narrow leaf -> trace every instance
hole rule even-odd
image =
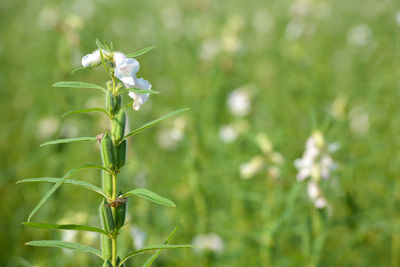
[[[144,267],[150,267],[150,266],[159,255],[161,252],[161,250],[159,249],[141,266]],[[173,230],[168,236],[167,238],[163,243],[163,245],[166,245],[170,240],[176,232],[182,223],[183,221],[182,219],[176,226]]]
[[[161,94],[158,91],[150,90],[139,89],[133,88],[126,88],[125,90],[136,93],[147,94]]]
[[[70,138],[54,140],[46,142],[40,145],[40,147],[46,146],[48,145],[52,145],[64,143],[80,142],[84,142],[97,141],[97,138],[95,137],[77,137],[75,138]]]
[[[172,201],[157,194],[151,191],[144,188],[138,188],[140,189],[135,189],[127,192],[124,194],[123,194],[122,198],[128,197],[134,195],[142,197],[152,202],[163,205],[167,206],[176,207],[176,206]]]
[[[74,73],[79,71],[91,69],[101,65],[101,63],[100,63],[86,67],[81,67],[76,69],[71,72],[71,74],[75,74]]]
[[[101,258],[102,258],[101,253],[100,251],[96,249],[89,246],[84,245],[72,242],[68,242],[55,240],[39,240],[35,241],[31,241],[24,244],[26,245],[35,246],[48,247],[52,247],[63,248],[77,251],[91,253]]]
[[[131,132],[124,137],[121,141],[125,140],[131,136],[135,135],[140,132],[150,127],[159,123],[164,120],[177,115],[185,111],[189,110],[189,108],[183,108],[170,113],[164,116],[152,121],[145,124]]]
[[[90,183],[83,181],[76,180],[70,179],[64,180],[64,184],[68,184],[77,186],[91,190],[101,195],[107,199],[109,201],[109,197],[102,191],[102,189]],[[59,181],[64,178],[41,177],[39,178],[29,178],[18,181],[17,184],[19,183],[30,182],[48,182],[55,183],[59,182]]]
[[[35,207],[29,215],[27,221],[29,222],[32,217],[43,205],[48,199],[64,182],[66,180],[73,176],[76,173],[82,169],[88,168],[92,168],[103,169],[109,171],[109,170],[102,166],[95,165],[91,164],[87,164],[80,167],[72,169],[57,182],[55,183],[51,189],[47,192],[46,193]]]
[[[156,48],[156,46],[149,46],[151,47],[147,47],[137,51],[133,53],[127,54],[126,57],[136,57],[151,51],[152,50]]]
[[[95,227],[82,225],[70,224],[65,224],[61,225],[57,224],[52,224],[33,222],[23,222],[22,224],[33,227],[37,228],[56,229],[65,230],[69,230],[84,231],[102,233],[100,234],[108,235],[108,234],[105,230]]]
[[[96,40],[96,44],[98,48],[98,49],[103,50],[107,50],[105,51],[109,50],[97,39]]]
[[[130,258],[136,255],[150,251],[155,250],[168,249],[187,248],[191,248],[196,246],[190,245],[155,245],[157,246],[153,246],[145,247],[141,249],[131,252],[122,259],[118,266],[120,266]]]
[[[94,112],[96,111],[105,113],[108,117],[109,116],[108,112],[104,109],[100,108],[88,108],[90,109],[75,110],[64,113],[61,117],[65,117],[70,115],[73,114],[85,113],[90,112]]]
[[[108,91],[104,88],[98,85],[94,84],[77,81],[63,81],[53,84],[53,87],[58,87],[77,88],[86,88],[102,90],[103,92],[107,92]]]

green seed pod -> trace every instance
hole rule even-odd
[[[112,194],[112,175],[108,172],[103,170],[102,173],[102,188],[104,192],[105,193],[110,197]]]
[[[120,142],[124,136],[125,126],[126,119],[126,115],[123,109],[120,109],[116,115],[114,117],[112,121],[112,135],[113,139],[116,144]]]
[[[103,138],[101,142],[101,147],[102,159],[103,163],[106,168],[114,169],[115,163],[115,155],[114,146],[111,138],[109,134],[107,133],[106,133]]]
[[[111,91],[108,91],[106,95],[106,110],[111,114],[115,114],[120,107],[121,105],[122,100],[121,95],[114,96]]]
[[[114,226],[115,226],[112,212],[111,208],[103,199],[103,202],[100,209],[101,209],[101,211],[102,223],[104,220],[104,223],[103,228],[108,232],[113,232],[114,230]]]
[[[116,165],[117,169],[119,169],[123,166],[124,166],[126,158],[127,142],[125,139],[117,148],[116,146]]]
[[[115,226],[118,230],[119,229],[124,225],[125,221],[126,213],[127,199],[122,199],[121,204],[116,207],[115,208]],[[122,192],[119,192],[119,195],[122,195]]]
[[[105,259],[110,259],[112,255],[112,244],[111,240],[108,236],[104,235],[101,235],[101,245],[102,257]],[[103,215],[103,208],[104,202],[103,200],[99,207],[99,212],[102,228],[102,229],[106,229],[106,223],[105,219]],[[106,266],[108,265],[104,265],[102,266]]]

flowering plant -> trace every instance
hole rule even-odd
[[[151,90],[151,84],[146,80],[136,77],[139,67],[139,62],[134,58],[153,49],[154,47],[145,48],[135,53],[126,55],[120,52],[115,52],[112,45],[103,44],[96,40],[98,50],[83,57],[82,62],[83,67],[77,70],[93,68],[102,64],[106,72],[110,78],[105,87],[99,85],[76,81],[66,81],[55,83],[53,87],[88,88],[97,89],[105,94],[105,108],[95,108],[71,111],[63,115],[98,111],[103,112],[111,121],[110,131],[93,137],[82,137],[62,139],[46,142],[40,146],[77,142],[96,142],[100,145],[101,151],[102,165],[86,164],[70,170],[62,178],[54,178],[46,177],[25,179],[18,182],[49,182],[54,184],[35,207],[24,224],[32,227],[67,230],[94,232],[100,234],[101,246],[101,251],[92,247],[72,242],[49,240],[29,241],[26,245],[64,248],[78,251],[91,253],[101,258],[104,266],[111,267],[123,266],[128,259],[144,252],[155,251],[153,255],[147,261],[144,266],[150,266],[162,249],[182,248],[193,247],[189,245],[171,245],[167,244],[177,228],[175,228],[162,245],[146,247],[133,251],[125,255],[121,255],[117,247],[117,238],[121,228],[125,225],[125,220],[128,198],[132,196],[138,196],[158,204],[172,207],[176,206],[172,201],[144,188],[138,188],[124,192],[118,190],[118,174],[126,162],[127,144],[127,139],[168,118],[176,115],[189,109],[179,109],[167,115],[147,123],[129,133],[125,134],[126,114],[125,109],[131,105],[136,112],[148,99],[150,94],[157,94],[158,92]],[[34,222],[29,221],[56,190],[63,184],[70,184],[90,190],[100,195],[102,199],[99,209],[101,228],[91,226],[71,224],[53,224]],[[90,168],[102,170],[102,188],[84,181],[72,179],[72,176],[81,170]],[[123,98],[125,93],[134,101],[124,105]]]

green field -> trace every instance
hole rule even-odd
[[[45,183],[15,184],[18,180],[31,177],[61,177],[70,169],[86,163],[101,163],[99,146],[93,143],[67,144],[39,147],[41,143],[55,139],[82,136],[94,136],[108,129],[107,121],[98,113],[78,114],[60,118],[67,111],[104,105],[104,97],[92,89],[52,88],[54,82],[76,80],[104,85],[107,79],[101,66],[93,70],[70,73],[80,66],[82,57],[96,49],[95,38],[113,43],[116,50],[128,53],[153,45],[158,48],[137,58],[141,65],[139,75],[150,82],[159,95],[152,95],[139,111],[127,109],[130,130],[177,109],[188,107],[189,111],[146,130],[130,139],[128,145],[128,164],[118,177],[122,191],[144,187],[175,201],[177,208],[160,206],[139,198],[131,198],[128,207],[129,221],[120,237],[120,246],[128,252],[133,248],[161,243],[183,218],[183,222],[170,244],[200,243],[211,248],[183,249],[164,251],[151,266],[400,266],[400,110],[396,104],[400,99],[400,3],[393,0],[299,0],[261,1],[209,0],[131,1],[82,0],[54,1],[0,0],[0,228],[0,266],[101,266],[102,262],[93,255],[53,248],[30,247],[23,244],[32,240],[56,239],[73,241],[99,248],[98,235],[79,232],[29,228],[21,224],[51,185]],[[32,219],[36,222],[71,223],[99,226],[98,213],[99,195],[64,184]],[[336,166],[327,179],[320,179],[320,189],[327,203],[323,209],[316,208],[309,196],[307,186],[310,180],[298,181],[295,160],[302,157],[307,139],[316,131],[322,133],[326,145],[333,143],[338,149],[330,154]],[[86,170],[74,178],[100,185],[100,171]],[[151,254],[142,254],[126,266],[140,266]]]

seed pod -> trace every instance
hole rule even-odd
[[[127,142],[125,139],[117,148],[116,146],[116,165],[117,169],[119,169],[123,166],[124,166],[126,158],[126,154]]]
[[[101,147],[102,159],[103,163],[106,168],[114,169],[115,163],[115,155],[114,146],[110,136],[108,133],[106,133],[103,138],[101,142]]]
[[[111,91],[108,91],[106,95],[106,110],[111,114],[115,114],[121,105],[121,101],[122,101],[121,95],[114,96]]]
[[[124,224],[125,223],[126,211],[127,202],[125,198],[125,201],[122,201],[120,205],[118,205],[115,209],[115,226],[117,229],[121,228]],[[122,192],[119,192],[119,195],[122,195]]]
[[[102,173],[102,188],[104,192],[105,193],[109,196],[113,195],[112,194],[112,175],[108,172],[103,170]]]
[[[107,236],[105,235],[101,235],[101,245],[102,257],[105,259],[110,259],[112,255],[112,244],[111,239]],[[103,215],[103,208],[104,202],[103,200],[99,207],[99,213],[102,227],[105,231],[106,227],[106,223],[105,219]],[[104,265],[102,266],[106,266],[108,265]]]
[[[103,202],[100,208],[101,212],[102,221],[102,225],[104,220],[104,223],[103,228],[108,232],[113,232],[114,230],[114,225],[115,227],[113,216],[111,209],[111,208],[103,199]]]
[[[123,109],[120,109],[117,114],[116,113],[112,121],[112,135],[113,139],[116,144],[120,142],[124,136],[125,126],[126,119],[126,115]]]

